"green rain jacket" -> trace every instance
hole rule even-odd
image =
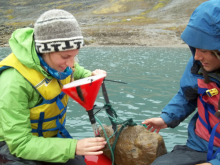
[[[34,136],[31,132],[30,113],[29,109],[40,103],[42,99],[39,94],[24,77],[13,68],[5,70],[0,74],[0,120],[0,141],[5,141],[7,144],[11,153],[17,157],[20,157],[24,159],[41,161],[52,162],[65,162],[75,157],[75,151],[77,140],[75,139],[53,138],[46,138]],[[9,41],[10,46],[12,51],[22,64],[28,67],[36,70],[40,72],[45,75],[49,79],[53,78],[40,66],[40,62],[35,50],[35,44],[33,38],[34,31],[31,28],[17,29],[12,35]],[[85,69],[78,64],[75,65],[74,79],[76,80],[82,78],[87,77],[91,75],[90,71]]]

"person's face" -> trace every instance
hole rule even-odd
[[[45,62],[52,68],[60,72],[64,72],[64,71],[68,66],[71,67],[74,65],[74,57],[78,54],[79,50],[80,49],[75,49],[77,50],[72,50],[57,52],[47,53],[49,54],[43,54],[43,56],[42,57]]]
[[[202,49],[196,49],[196,51],[194,59],[200,61],[206,71],[208,71],[208,72],[216,70],[220,68],[220,61],[211,51]]]

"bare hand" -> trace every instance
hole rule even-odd
[[[154,132],[156,129],[156,133],[159,133],[160,129],[168,128],[167,127],[167,125],[162,118],[150,118],[152,119],[148,119],[142,122],[142,124],[146,124],[147,128],[147,130],[151,130],[149,131]]]
[[[97,69],[93,71],[91,75],[91,76],[100,75],[98,74],[103,74],[107,75],[107,72],[106,71],[99,69]]]
[[[198,165],[213,165],[210,163],[203,163],[201,164],[195,164]]]
[[[103,151],[99,151],[105,146],[106,142],[104,138],[102,137],[96,137],[94,138],[87,138],[79,140],[78,140],[75,153],[77,154],[75,155],[99,155],[103,153]]]

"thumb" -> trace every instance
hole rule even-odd
[[[148,125],[150,123],[150,119],[147,119],[141,123],[144,124]]]

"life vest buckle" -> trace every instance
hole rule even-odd
[[[206,89],[206,94],[210,97],[214,96],[218,94],[218,90],[215,88],[207,90]]]

